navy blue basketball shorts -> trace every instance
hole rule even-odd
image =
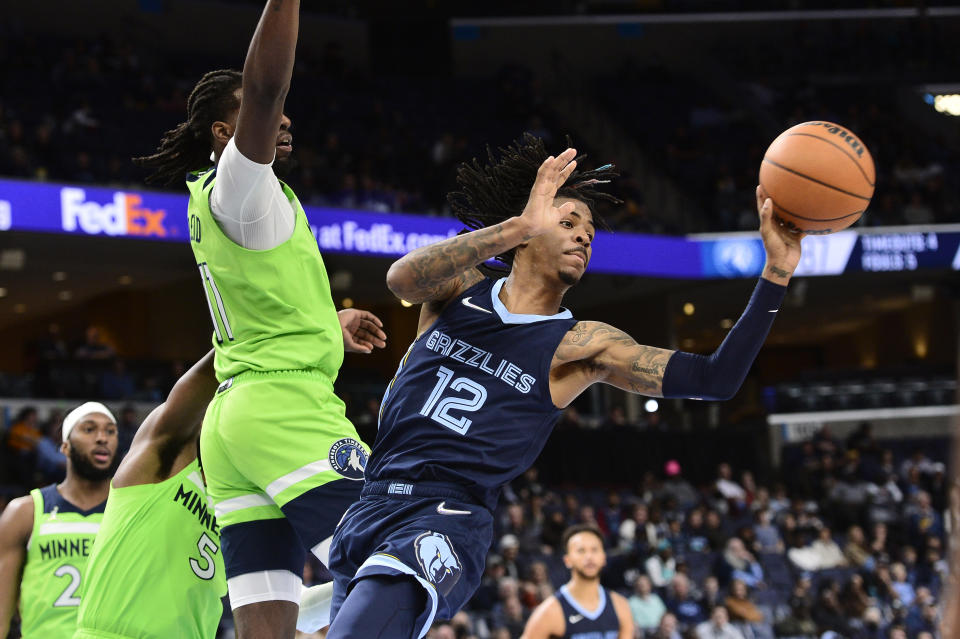
[[[333,536],[329,568],[334,577],[334,592],[330,617],[332,622],[354,584],[365,577],[376,575],[409,575],[423,586],[428,596],[428,605],[418,620],[418,637],[423,637],[435,619],[449,619],[464,606],[480,585],[493,533],[493,518],[489,510],[457,488],[443,483],[369,482],[364,486],[361,499],[349,508]]]

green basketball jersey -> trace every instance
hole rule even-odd
[[[76,637],[213,639],[222,613],[221,597],[226,594],[226,580],[220,544],[220,531],[196,459],[178,474],[160,483],[111,488],[100,532],[91,557],[77,624]]]
[[[209,199],[216,177],[216,170],[188,175],[190,237],[214,326],[215,368],[220,381],[247,370],[264,371],[316,369],[335,379],[343,358],[343,339],[326,272],[316,241],[299,201],[289,187],[280,183],[295,210],[296,220],[293,236],[276,248],[259,251],[242,248],[224,234],[212,216]]]
[[[58,493],[56,484],[30,491],[34,501],[34,518],[32,534],[29,540],[20,591],[20,612],[23,639],[56,639],[72,637],[76,627],[77,613],[81,600],[79,590],[87,575],[88,560],[103,517],[104,507],[103,503],[88,512],[81,511]]]

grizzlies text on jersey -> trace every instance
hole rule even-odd
[[[505,280],[480,282],[449,303],[435,323],[412,344],[384,398],[378,434],[366,471],[367,481],[386,480],[432,481],[456,484],[487,507],[494,508],[502,486],[520,474],[535,461],[561,413],[553,404],[549,386],[550,363],[559,343],[576,322],[567,309],[553,316],[511,314],[497,296]]]

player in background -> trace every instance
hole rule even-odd
[[[756,194],[767,263],[747,308],[714,354],[705,356],[641,345],[624,332],[602,322],[578,321],[560,305],[565,292],[580,280],[592,255],[595,223],[592,203],[607,196],[596,189],[613,176],[610,165],[577,174],[574,149],[549,158],[541,140],[529,135],[483,165],[477,161],[460,167],[457,179],[462,190],[449,197],[455,214],[473,231],[413,251],[390,266],[387,284],[399,298],[422,304],[418,334],[384,396],[377,438],[366,469],[362,499],[351,507],[335,534],[330,556],[335,588],[329,639],[423,636],[434,617],[451,618],[475,591],[483,573],[485,554],[492,540],[492,514],[503,486],[533,464],[564,408],[593,383],[607,383],[628,391],[658,397],[728,399],[739,389],[772,324],[800,258],[800,236],[790,234],[771,219],[772,202]],[[513,266],[508,277],[495,281],[485,278],[476,267],[497,256]]]
[[[292,152],[291,120],[282,112],[292,76],[299,24],[299,0],[268,0],[249,47],[243,71],[212,71],[202,78],[188,98],[188,120],[166,134],[156,154],[136,161],[155,170],[152,181],[171,182],[188,174],[190,237],[214,326],[215,369],[222,386],[207,411],[201,437],[201,455],[221,534],[231,603],[239,639],[293,636],[306,553],[310,549],[324,562],[328,540],[345,509],[358,497],[368,452],[344,414],[345,406],[332,389],[345,351],[366,352],[385,345],[381,322],[373,314],[353,309],[336,312],[325,267],[301,204],[291,189],[278,179]]]
[[[202,469],[197,456],[200,428],[205,410],[217,389],[212,350],[180,378],[164,403],[153,410],[137,431],[129,453],[122,461],[112,481],[103,520],[89,561],[74,639],[164,639],[172,636],[184,639],[214,639],[222,613],[221,599],[227,590],[220,543],[220,528],[206,491]],[[306,597],[313,600],[317,591],[325,592],[327,601],[333,588],[316,586]]]
[[[620,594],[601,587],[600,574],[606,563],[602,533],[588,524],[569,527],[564,533],[561,544],[565,552],[563,562],[571,572],[571,579],[553,596],[547,599],[536,608],[528,621],[521,639],[634,639],[634,623],[627,599]]]
[[[63,420],[61,450],[67,458],[65,481],[34,490],[30,494],[11,501],[0,517],[0,637],[6,637],[19,598],[22,637],[26,639],[58,639],[72,637],[81,600],[79,590],[86,578],[89,556],[103,516],[110,478],[116,469],[118,440],[117,427],[113,415],[102,403],[87,402],[71,411]]]

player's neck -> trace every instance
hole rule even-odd
[[[558,313],[566,288],[559,288],[536,276],[519,273],[515,269],[507,279],[500,291],[499,298],[509,312],[513,314],[550,316]]]
[[[600,583],[599,578],[595,579],[587,579],[573,574],[571,579],[566,585],[568,591],[581,606],[588,610],[594,610],[599,606],[600,596]]]
[[[66,479],[57,486],[58,491],[63,497],[82,510],[89,510],[106,500],[109,492],[109,479],[101,480],[91,480],[83,478],[74,473],[67,473]]]

